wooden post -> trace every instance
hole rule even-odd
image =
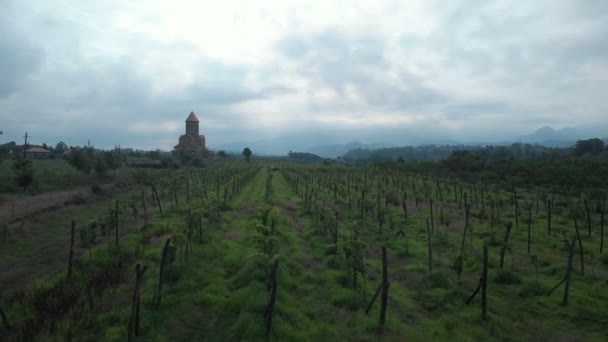
[[[502,269],[504,266],[504,256],[507,249],[507,245],[508,241],[512,228],[512,222],[508,222],[507,225],[507,227],[505,235],[501,249],[500,262],[500,268]]]
[[[429,224],[429,220],[427,217],[426,222],[426,224],[428,240],[428,264],[429,274],[432,273],[432,240],[431,229]]]
[[[265,332],[266,336],[269,336],[271,331],[272,325],[272,321],[276,300],[277,290],[278,288],[277,275],[279,263],[279,260],[277,259],[271,272],[272,278],[272,283],[271,292],[268,303],[267,307],[264,314],[266,321],[266,328]]]
[[[0,307],[0,316],[2,319],[3,325],[5,329],[10,329],[11,327],[11,325],[2,307]]]
[[[565,278],[564,294],[563,295],[562,306],[566,306],[568,305],[569,295],[569,291],[571,276],[572,267],[575,242],[575,238],[573,238],[571,243],[570,244],[568,261],[566,273]]]
[[[141,267],[141,264],[137,263],[136,266],[136,277],[134,290],[132,300],[131,315],[128,328],[128,342],[134,341],[135,337],[139,336],[139,316],[140,300],[141,288],[143,284],[143,278],[144,274],[147,270],[147,266]]]
[[[484,321],[488,319],[487,308],[487,289],[488,267],[488,253],[487,246],[484,245],[483,250],[483,266],[481,290],[482,291],[481,296],[482,296],[481,301],[481,314]]]
[[[546,202],[547,221],[548,227],[548,234],[551,235],[551,225],[552,207],[553,205],[551,200],[547,199]]]
[[[600,211],[600,254],[603,254],[604,240],[604,223],[605,225],[604,219],[606,203],[606,200],[603,200]]]
[[[151,186],[153,193],[156,198],[158,207],[159,207],[160,214],[161,216],[161,220],[163,220],[163,215],[162,206],[158,193],[154,184],[151,184]]]
[[[382,282],[381,303],[379,323],[379,332],[381,333],[383,332],[386,318],[387,303],[388,295],[388,291],[390,284],[388,283],[387,264],[387,260],[386,247],[382,246],[382,260],[383,264],[382,269]]]
[[[144,223],[143,230],[146,230],[148,226],[148,214],[146,202],[145,197],[145,192],[143,188],[141,190],[142,203],[144,215]]]
[[[431,199],[429,199],[430,213],[430,229],[431,233],[434,232],[434,227],[433,210],[433,200]]]
[[[574,221],[576,236],[576,238],[578,242],[580,255],[581,272],[584,277],[584,252],[579,230],[577,220],[575,216]]]
[[[160,307],[162,296],[162,288],[165,265],[168,261],[167,261],[171,239],[169,238],[168,238],[164,246],[162,255],[160,263],[159,274],[158,285],[155,304],[153,308],[157,309]]]
[[[68,273],[67,277],[68,281],[71,281],[73,270],[73,260],[74,252],[73,247],[74,249],[75,233],[75,225],[76,225],[74,220],[72,220],[71,225],[71,234],[70,245],[69,254],[68,269]]]
[[[116,200],[115,205],[115,240],[117,247],[119,244],[119,204],[118,200]]]

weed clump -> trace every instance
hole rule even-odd
[[[520,284],[522,281],[521,277],[517,274],[509,270],[504,269],[500,269],[496,274],[493,279],[495,283],[506,285],[513,285]]]

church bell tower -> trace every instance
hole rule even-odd
[[[199,133],[199,121],[195,114],[192,111],[185,122],[186,122],[186,135],[194,136],[198,137]]]

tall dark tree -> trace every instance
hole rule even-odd
[[[18,157],[15,160],[13,166],[16,176],[16,180],[17,184],[25,190],[33,181],[33,168],[32,161]]]
[[[242,152],[243,155],[248,162],[249,162],[251,157],[252,153],[251,149],[249,147],[245,147]]]

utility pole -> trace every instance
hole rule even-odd
[[[90,140],[89,138],[88,143],[88,148],[90,148],[91,147]]]
[[[26,156],[27,144],[28,144],[27,139],[28,141],[28,133],[26,132],[24,137],[25,139],[23,150],[23,157],[25,160]],[[32,137],[30,136],[29,136],[30,138]]]

